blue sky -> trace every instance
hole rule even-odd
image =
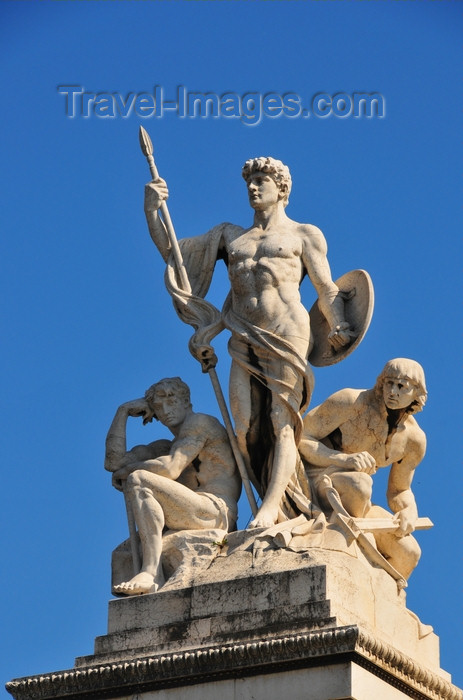
[[[461,131],[461,4],[452,2],[311,2],[1,2],[0,7],[2,82],[2,288],[3,563],[2,613],[8,644],[2,655],[2,680],[71,667],[75,656],[92,653],[94,636],[105,634],[111,550],[126,537],[125,507],[103,468],[104,439],[117,405],[140,395],[156,379],[179,374],[191,385],[194,408],[218,415],[211,388],[186,348],[190,332],[176,317],[163,283],[163,264],[148,235],[143,213],[143,186],[150,176],[138,145],[138,126],[142,123],[152,136],[158,168],[171,187],[170,210],[179,237],[201,233],[223,220],[249,226],[251,216],[240,171],[246,158],[268,154],[287,162],[294,178],[288,216],[318,225],[326,235],[334,278],[355,267],[368,270],[375,284],[376,306],[371,327],[361,346],[343,364],[315,370],[314,406],[340,387],[371,387],[386,360],[402,355],[420,361],[426,372],[430,400],[418,420],[428,436],[428,453],[415,475],[414,489],[421,514],[434,520],[434,530],[417,534],[424,555],[408,587],[408,606],[441,635],[441,664],[462,687],[461,642],[461,285]],[[385,99],[384,118],[264,118],[253,127],[236,118],[181,118],[171,111],[160,118],[67,117],[59,85],[79,85],[89,93],[150,93],[158,84],[172,100],[179,84],[198,92],[299,94],[307,105],[316,93],[379,92]],[[132,444],[168,435],[161,426],[140,427],[134,420],[128,431]],[[226,271],[218,266],[210,297],[219,305],[227,293]],[[229,364],[225,335],[216,341],[220,375],[226,388]],[[383,504],[387,473],[375,480],[375,500]],[[306,281],[302,297],[310,308],[315,294]],[[239,522],[244,528],[250,513],[243,499]]]

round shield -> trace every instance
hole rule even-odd
[[[351,342],[337,350],[333,348],[328,339],[330,328],[316,301],[309,312],[312,332],[314,343],[313,349],[308,359],[311,365],[319,367],[331,365],[341,361],[351,353],[361,342],[369,326],[372,317],[374,304],[374,293],[372,281],[368,273],[363,270],[354,270],[345,274],[335,282],[344,301],[344,318],[349,324],[352,335]]]

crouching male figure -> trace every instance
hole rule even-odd
[[[306,470],[314,492],[323,510],[329,511],[330,507],[323,494],[323,476],[328,475],[339,494],[344,508],[354,517],[384,517],[390,515],[385,509],[371,504],[372,478],[377,469],[391,464],[387,490],[387,499],[399,528],[393,533],[374,532],[377,548],[396,570],[407,579],[417,564],[421,553],[419,545],[412,536],[418,513],[411,485],[415,469],[424,457],[427,439],[412,414],[422,410],[427,398],[424,371],[418,363],[409,359],[398,358],[388,361],[372,389],[363,390],[347,388],[335,393],[319,406],[311,410],[304,419],[304,430],[299,449],[307,463]]]
[[[242,487],[225,430],[216,418],[192,411],[189,388],[179,377],[160,380],[146,391],[145,397],[124,403],[118,409],[107,435],[105,468],[113,473],[113,485],[124,492],[132,507],[141,542],[143,559],[141,571],[130,580],[114,587],[114,592],[131,595],[154,592],[165,583],[161,559],[162,549],[162,536],[164,527],[171,530],[220,528],[226,530],[233,529],[237,518],[237,502]],[[128,416],[142,417],[145,424],[155,418],[168,427],[174,436],[173,441],[159,440],[149,444],[137,446],[127,452],[126,445],[126,425]]]

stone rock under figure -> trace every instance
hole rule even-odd
[[[404,578],[408,578],[417,564],[421,553],[420,547],[410,533],[415,529],[418,513],[411,485],[415,469],[424,457],[426,446],[425,435],[412,415],[424,407],[427,396],[424,372],[420,364],[410,359],[398,358],[388,361],[372,389],[364,390],[346,388],[333,394],[325,402],[309,411],[304,420],[304,432],[299,448],[304,459],[313,495],[322,509],[328,514],[331,508],[325,494],[326,476],[330,479],[348,513],[357,518],[382,518],[391,515],[386,510],[371,503],[373,476],[377,469],[391,464],[387,490],[387,499],[398,526],[394,533],[377,531],[374,536],[378,550]]]
[[[217,528],[227,531],[234,528],[237,517],[237,502],[242,487],[225,429],[215,417],[192,411],[189,387],[177,377],[160,380],[146,391],[145,397],[124,403],[118,409],[107,435],[105,468],[113,473],[113,485],[124,492],[132,508],[142,545],[142,569],[130,580],[113,587],[113,593],[131,595],[154,592],[165,583],[162,562],[162,540],[164,527],[173,530],[202,530]],[[140,445],[126,451],[126,423],[129,416],[142,417],[145,424],[155,418],[168,427],[174,436],[173,441],[158,440],[147,445]]]
[[[352,333],[344,315],[344,303],[332,278],[326,255],[327,249],[325,238],[317,227],[292,221],[285,213],[291,187],[290,172],[284,164],[272,158],[261,157],[246,161],[242,173],[247,185],[250,204],[254,211],[253,224],[247,229],[228,223],[221,224],[202,236],[179,241],[181,252],[193,294],[188,296],[178,283],[165,226],[157,212],[168,195],[166,182],[159,178],[145,186],[145,211],[151,236],[167,264],[168,287],[181,318],[191,324],[194,297],[203,299],[209,288],[216,260],[223,259],[227,266],[231,289],[212,337],[225,326],[231,333],[229,348],[232,359],[230,379],[230,401],[238,442],[249,474],[263,500],[262,506],[249,527],[269,527],[276,522],[301,513],[311,514],[310,494],[304,491],[298,478],[302,468],[297,448],[302,428],[302,414],[309,404],[313,386],[313,376],[307,360],[313,345],[309,315],[301,301],[299,288],[304,276],[308,275],[318,294],[319,306],[330,327],[329,342],[337,351],[352,342]],[[210,348],[196,348],[196,356],[202,361]]]

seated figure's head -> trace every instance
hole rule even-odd
[[[154,417],[159,420],[169,428],[183,422],[188,408],[191,408],[190,394],[190,390],[187,384],[178,377],[163,379],[149,387],[145,393],[145,398],[152,411]]]
[[[289,168],[280,161],[270,157],[258,157],[253,159],[247,160],[242,169],[242,176],[247,183],[250,175],[256,172],[263,172],[270,176],[283,194],[283,206],[286,207],[288,203],[292,184]]]
[[[406,413],[413,414],[422,410],[427,400],[427,394],[424,371],[421,365],[416,361],[405,358],[396,358],[387,362],[377,379],[375,386],[375,391],[378,396],[383,398],[388,408],[405,409]]]

